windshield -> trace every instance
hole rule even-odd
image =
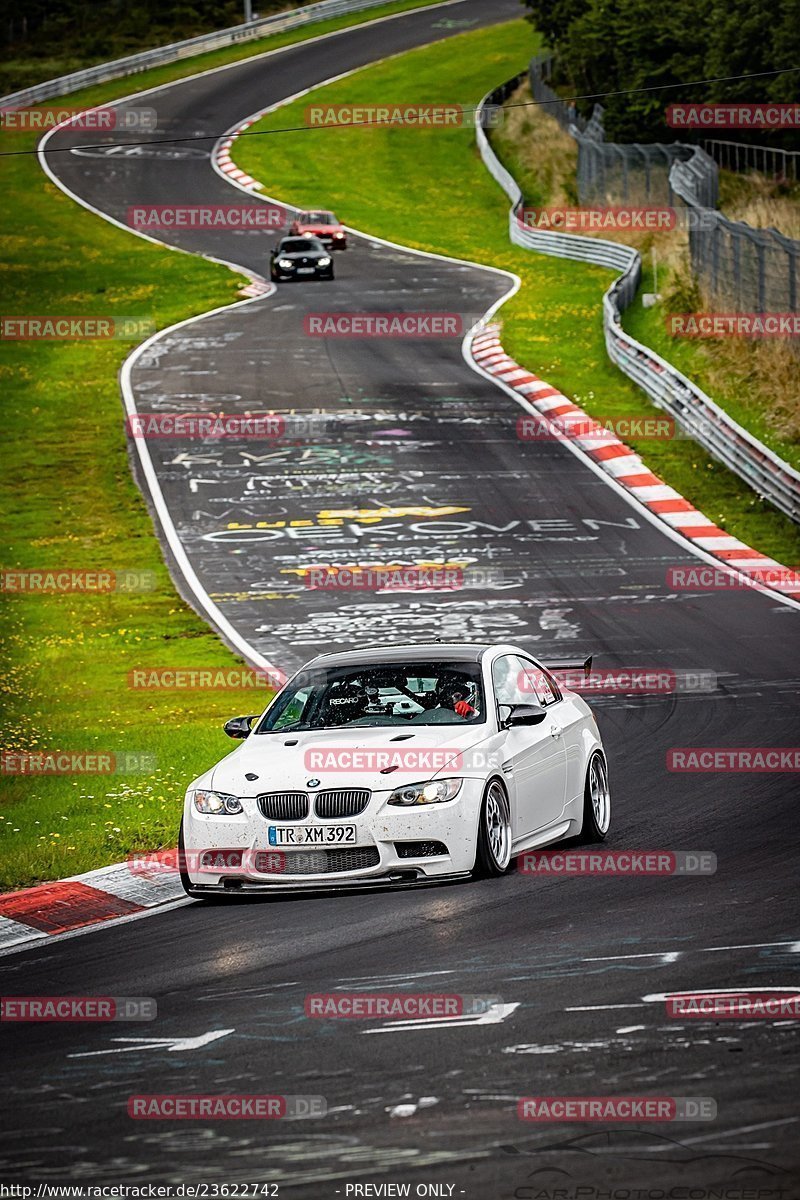
[[[319,211],[310,211],[299,215],[299,224],[333,225],[337,223],[333,214],[329,212]]]
[[[477,724],[485,721],[485,710],[479,663],[448,662],[425,662],[382,663],[363,667],[322,667],[301,673],[271,705],[257,728],[256,733],[285,732],[352,727],[415,726]]]
[[[303,238],[287,239],[282,242],[279,248],[279,253],[307,253],[311,250],[322,249],[321,244],[314,238],[309,239]]]

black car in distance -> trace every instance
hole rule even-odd
[[[287,236],[281,239],[272,251],[270,262],[270,276],[273,282],[307,278],[334,279],[334,269],[331,254],[317,238]]]

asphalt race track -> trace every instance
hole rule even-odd
[[[280,1195],[333,1199],[354,1184],[438,1185],[430,1195],[553,1200],[554,1189],[662,1197],[668,1186],[733,1200],[800,1194],[800,1124],[796,1103],[797,1021],[683,1020],[666,1017],[663,993],[698,989],[791,987],[797,981],[797,793],[791,774],[678,774],[665,768],[671,746],[789,747],[797,730],[796,608],[754,591],[675,593],[666,588],[667,567],[698,561],[565,448],[516,438],[517,404],[463,361],[459,340],[328,340],[304,335],[304,315],[325,310],[482,313],[509,289],[507,277],[353,237],[332,282],[288,286],[170,333],[134,367],[131,383],[141,412],[324,411],[324,428],[299,444],[149,442],[159,483],[191,566],[226,619],[260,656],[286,669],[321,649],[391,639],[514,640],[544,659],[596,655],[597,664],[715,673],[716,689],[594,700],[610,760],[615,812],[610,847],[713,851],[719,867],[710,877],[545,879],[528,875],[424,889],[205,905],[186,902],[143,918],[4,957],[2,993],[124,996],[156,997],[155,1024],[0,1026],[5,1066],[0,1166],[5,1179],[84,1183],[277,1183]],[[229,129],[257,110],[334,75],[449,34],[435,8],[173,85],[152,94],[161,136],[207,136]],[[146,155],[49,153],[49,167],[76,196],[122,222],[130,204],[244,202],[203,156],[173,150]],[[335,595],[302,587],[297,570],[330,562],[462,559],[503,572],[498,586],[443,593]],[[304,996],[341,988],[477,994],[499,998],[490,1019],[440,1027],[305,1018]],[[536,1125],[517,1120],[518,1096],[642,1094],[713,1098],[718,1119],[650,1126]],[[323,1095],[329,1115],[316,1121],[131,1121],[129,1095],[173,1092]],[[181,234],[179,245],[267,274],[264,234]],[[486,23],[518,16],[516,0],[464,0],[447,15]],[[147,1036],[191,1040],[173,1048],[113,1040]],[[48,149],[81,144],[79,133],[61,132]]]

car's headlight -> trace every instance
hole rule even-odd
[[[243,812],[241,801],[235,796],[208,790],[199,790],[194,792],[194,805],[197,811],[205,814],[226,815],[239,814]]]
[[[345,234],[342,232],[336,232],[332,235],[336,238],[340,238],[338,239],[344,238]]]
[[[310,232],[305,232],[301,235],[305,238],[312,238],[316,236],[314,233]]]
[[[456,797],[462,787],[462,779],[452,778],[427,782],[406,785],[393,791],[388,800],[388,805],[403,806],[409,806],[438,803],[451,800]]]
[[[278,259],[278,266],[283,269],[288,270],[293,269],[294,264],[291,260],[285,259]]]
[[[330,265],[331,261],[330,257],[324,256],[318,260],[318,264],[321,268]]]

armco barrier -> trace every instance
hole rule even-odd
[[[88,86],[138,73],[153,67],[173,62],[200,54],[335,17],[365,10],[385,4],[387,0],[320,0],[320,2],[304,6],[288,13],[281,13],[142,52],[123,58],[100,64],[56,78],[0,98],[0,105],[7,107],[33,104],[77,91]]]
[[[479,151],[486,167],[511,200],[509,219],[510,238],[514,244],[546,254],[591,263],[616,270],[620,273],[604,295],[602,304],[605,341],[608,355],[622,371],[647,393],[657,406],[671,414],[677,425],[763,497],[795,521],[800,522],[800,474],[731,418],[721,407],[672,365],[621,329],[621,314],[635,297],[642,272],[639,253],[631,247],[597,238],[526,228],[520,213],[523,199],[519,186],[494,153],[485,130],[484,110],[503,103],[525,77],[524,72],[486,95],[480,104],[476,132]]]
[[[678,142],[641,144],[608,142],[605,138],[603,109],[595,103],[592,118],[587,122],[553,90],[548,81],[553,69],[552,55],[539,55],[530,60],[529,79],[533,100],[545,105],[565,131],[578,142],[577,193],[581,205],[674,205],[677,199],[693,210],[696,218],[689,226],[688,240],[692,270],[716,311],[754,313],[797,313],[800,309],[800,240],[793,239],[770,227],[760,228],[727,217],[719,209],[719,167],[712,152],[699,146]],[[721,146],[735,149],[738,164],[761,162],[774,171],[796,169],[796,160],[788,152],[753,146],[745,159],[743,152],[748,148],[721,142]],[[784,344],[800,355],[800,343],[791,338]]]

